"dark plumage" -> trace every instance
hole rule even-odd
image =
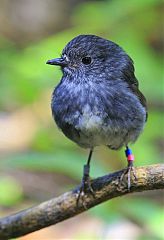
[[[46,63],[53,65],[60,65],[63,73],[62,79],[53,92],[51,106],[54,118],[58,126],[68,138],[75,142],[82,147],[92,149],[96,146],[105,145],[112,149],[118,149],[123,146],[127,146],[130,142],[135,142],[142,131],[147,117],[147,110],[145,98],[138,88],[138,82],[134,74],[134,68],[132,59],[127,55],[123,49],[113,42],[93,35],[80,35],[69,42],[64,49],[60,58],[50,60]]]

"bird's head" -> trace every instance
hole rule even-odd
[[[70,41],[63,50],[61,57],[50,60],[47,61],[47,64],[54,65],[59,65],[61,68],[64,74],[69,75],[73,74],[77,76],[82,75],[85,77],[94,76],[102,76],[106,75],[107,77],[112,75],[115,71],[120,72],[125,70],[127,73],[128,67],[131,72],[133,69],[133,65],[132,61],[128,55],[123,51],[123,49],[113,42],[97,36],[93,35],[79,35]]]

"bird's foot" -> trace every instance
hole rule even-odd
[[[134,156],[132,153],[131,149],[127,146],[126,147],[125,154],[127,158],[128,165],[127,167],[122,174],[120,178],[120,182],[122,182],[123,179],[126,174],[127,174],[128,186],[128,190],[130,193],[131,183],[131,173],[132,173],[135,180],[136,181],[137,179],[135,169],[133,166]]]
[[[120,178],[120,181],[121,183],[125,175],[127,175],[128,191],[130,192],[131,184],[131,174],[132,172],[135,182],[137,179],[136,172],[134,166],[133,167],[133,163],[134,162],[130,161],[128,163],[127,169],[126,167]]]
[[[93,189],[91,185],[91,183],[89,173],[89,167],[88,165],[84,165],[84,171],[82,180],[81,185],[77,192],[77,200],[76,202],[78,207],[79,205],[80,199],[81,199],[83,207],[86,209],[87,209],[85,201],[85,198],[87,194],[91,194],[94,198],[95,197]]]

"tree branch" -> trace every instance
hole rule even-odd
[[[86,209],[80,201],[78,208],[76,202],[77,196],[77,192],[78,188],[72,191],[65,193],[58,197],[42,203],[39,205],[22,211],[10,216],[6,217],[0,219],[0,239],[4,239],[3,240],[21,236],[51,225],[55,224],[64,220],[72,217],[80,213],[85,211],[90,208],[112,198],[124,195],[129,193],[127,189],[127,177],[126,175],[120,183],[119,179],[123,172],[123,170],[98,178],[92,181],[92,185],[95,195],[95,197],[89,194],[85,196],[85,201]],[[164,189],[164,164],[158,164],[144,167],[140,167],[136,168],[137,181],[135,181],[132,176],[131,182],[131,186],[130,193],[151,190],[160,189]]]

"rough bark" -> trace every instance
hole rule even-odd
[[[95,195],[95,197],[89,194],[85,196],[85,207],[81,200],[77,206],[76,202],[77,196],[77,191],[79,187],[58,197],[42,203],[37,206],[22,211],[10,216],[6,217],[0,219],[0,239],[2,240],[9,239],[22,236],[40,229],[57,223],[74,216],[109,199],[131,193],[136,192],[151,190],[162,189],[164,188],[164,164],[157,164],[159,165],[154,165],[136,168],[136,173],[137,179],[136,181],[131,174],[131,188],[129,193],[127,186],[127,178],[126,174],[120,183],[120,178],[124,170],[119,171],[96,179],[92,180],[92,185]]]

